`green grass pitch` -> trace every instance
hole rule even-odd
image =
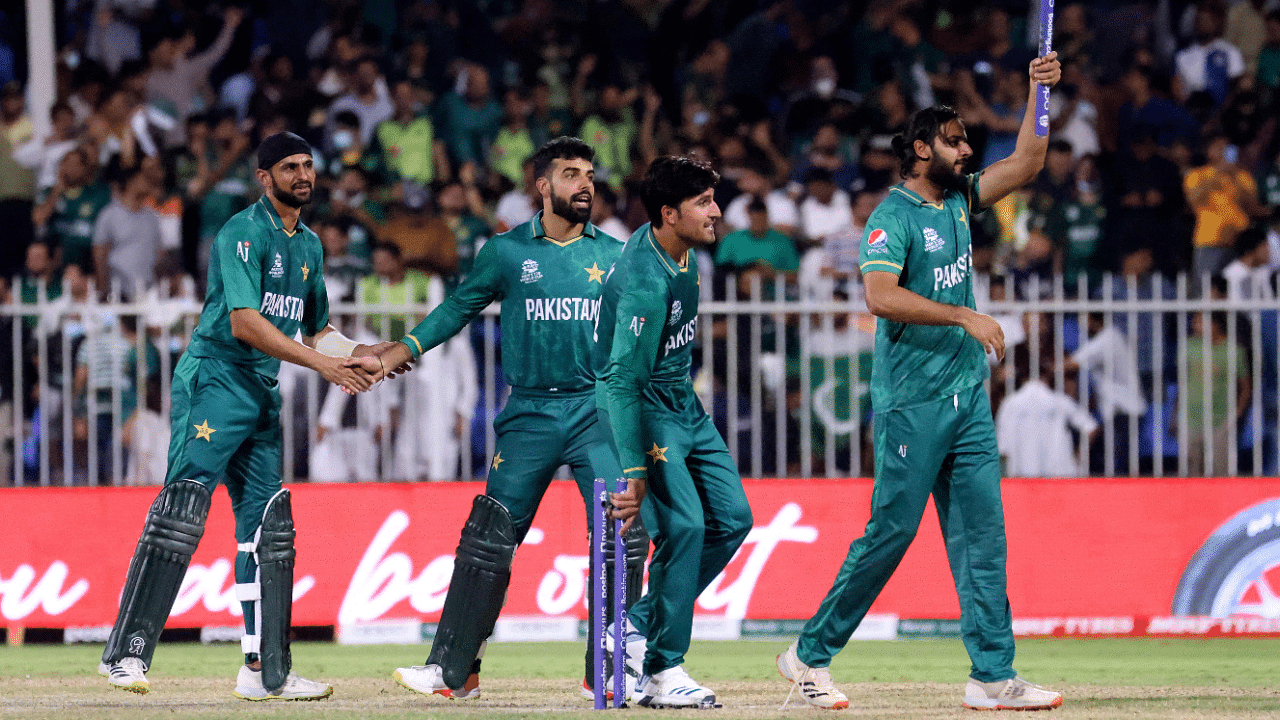
[[[101,645],[0,647],[0,718],[216,718],[239,717],[300,718],[524,718],[599,718],[576,690],[583,669],[581,645],[566,643],[508,643],[491,645],[484,661],[481,699],[464,702],[416,695],[396,685],[389,675],[398,666],[423,663],[427,646],[341,646],[325,643],[294,643],[294,668],[304,676],[333,683],[334,697],[315,703],[247,703],[230,695],[240,655],[237,645],[166,644],[157,651],[150,695],[137,696],[110,688],[95,672]],[[1019,641],[1016,667],[1027,679],[1064,692],[1065,704],[1052,717],[1113,719],[1280,718],[1280,639],[1058,639]],[[881,718],[961,718],[973,715],[958,704],[969,665],[961,643],[953,641],[852,642],[831,666],[834,679],[850,697],[852,707],[838,717]],[[786,718],[826,717],[793,698],[788,709],[779,709],[789,689],[772,664],[786,642],[695,642],[685,665],[693,677],[716,689],[725,708],[712,711],[661,711],[661,717]],[[632,717],[660,712],[633,708],[621,711]]]

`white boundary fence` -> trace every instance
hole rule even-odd
[[[1127,360],[1137,367],[1147,407],[1129,423],[1101,411],[1098,377],[1114,375],[1125,358],[1108,358],[1092,373],[1082,370],[1073,397],[1084,408],[1093,408],[1101,436],[1095,475],[1192,475],[1193,445],[1199,446],[1205,474],[1273,475],[1280,461],[1276,439],[1280,317],[1270,291],[1254,299],[1215,299],[1207,281],[1194,291],[1184,276],[1171,283],[1157,276],[1145,284],[1130,278],[1104,278],[1095,299],[1068,299],[1061,280],[1022,287],[1029,301],[980,301],[979,308],[1000,318],[1005,327],[1025,326],[1030,375],[1057,389],[1068,387],[1070,357],[1086,336],[1090,313],[1098,313],[1105,326],[1119,329],[1127,342]],[[795,281],[777,277],[767,297],[758,277],[746,286],[746,300],[701,303],[694,385],[718,424],[744,476],[843,477],[871,472],[868,388],[874,327],[855,284],[849,300],[796,300]],[[17,438],[0,436],[0,483],[26,485],[127,484],[132,481],[126,455],[137,457],[142,447],[123,452],[130,395],[145,406],[147,363],[128,359],[147,356],[146,340],[158,349],[159,416],[167,427],[173,366],[196,324],[197,304],[157,297],[126,303],[117,296],[107,302],[79,305],[63,301],[0,305],[0,346],[14,358],[10,392],[0,404],[0,431],[11,425]],[[492,307],[469,329],[479,380],[479,399],[471,429],[461,443],[458,476],[482,478],[494,448],[493,419],[506,397],[498,377],[500,321]],[[325,390],[317,375],[296,367],[281,373],[284,478],[304,480]],[[332,315],[352,314],[379,328],[392,316],[422,317],[424,306],[334,304]],[[1226,321],[1225,338],[1193,365],[1185,359],[1197,315],[1202,328]],[[379,436],[375,479],[398,480],[390,431]],[[988,385],[997,399],[1017,390],[1011,349]],[[437,412],[409,393],[401,401],[401,413]],[[1087,437],[1074,438],[1081,469],[1088,467]],[[140,332],[130,341],[120,318],[137,318]],[[727,294],[738,294],[736,278],[724,278]]]

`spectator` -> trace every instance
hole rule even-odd
[[[124,484],[130,486],[163,485],[167,474],[168,454],[171,437],[170,421],[162,415],[163,409],[161,385],[158,374],[147,378],[144,403],[127,419],[122,429],[121,440],[128,459],[125,473]]]
[[[760,199],[767,207],[767,213],[773,228],[789,238],[795,235],[799,227],[799,216],[795,204],[783,190],[775,190],[769,179],[770,174],[761,161],[748,164],[742,169],[738,183],[741,194],[732,200],[725,208],[722,221],[727,231],[732,232],[748,228],[750,221],[748,216],[747,207],[754,199]]]
[[[456,86],[462,88],[462,92],[452,91],[443,97],[440,114],[444,140],[452,161],[460,164],[468,162],[482,162],[488,155],[488,149],[500,130],[502,119],[502,107],[491,97],[489,74],[481,65],[468,64],[460,71]]]
[[[196,209],[198,216],[198,258],[200,277],[204,277],[209,250],[217,234],[229,219],[256,199],[260,193],[260,187],[254,176],[254,167],[248,154],[250,139],[241,131],[232,114],[225,112],[212,112],[204,115],[194,116],[188,121],[187,148],[176,160],[176,177],[187,207]]]
[[[805,195],[799,206],[800,236],[810,246],[825,244],[828,238],[848,230],[851,225],[851,203],[848,193],[836,186],[831,170],[815,167],[809,170],[805,178]]]
[[[273,52],[263,61],[264,75],[257,85],[249,101],[249,117],[260,120],[281,115],[288,119],[287,127],[303,128],[310,126],[310,110],[322,104],[322,96],[309,83],[297,81],[293,61],[287,53]]]
[[[537,146],[533,142],[528,122],[532,106],[521,91],[513,88],[506,91],[503,124],[490,149],[489,160],[489,168],[508,179],[513,185],[517,185],[523,181],[523,163],[533,156]]]
[[[320,239],[324,253],[324,264],[323,269],[327,293],[331,304],[354,300],[357,283],[372,271],[368,257],[361,257],[350,252],[350,231],[355,222],[349,218],[339,218],[323,216],[313,226]]]
[[[842,134],[834,124],[826,123],[819,127],[814,137],[802,155],[802,160],[796,164],[793,170],[790,190],[797,195],[802,191],[804,179],[811,168],[821,168],[830,172],[837,188],[853,188],[861,182],[854,157],[858,154],[856,144],[846,136]],[[724,161],[724,156],[721,152],[721,160]]]
[[[1067,291],[1085,293],[1100,280],[1104,266],[1101,260],[1101,251],[1106,210],[1103,204],[1093,156],[1085,156],[1078,165],[1074,174],[1074,186],[1065,200],[1053,206],[1046,219],[1045,232],[1053,245],[1055,270],[1063,275]],[[1077,286],[1082,272],[1086,277],[1086,286]]]
[[[332,121],[332,133],[328,135],[326,146],[327,159],[320,163],[325,175],[322,185],[328,183],[330,177],[339,177],[347,168],[358,168],[368,173],[371,179],[379,178],[384,172],[383,156],[379,149],[364,142],[359,115],[349,110],[344,110],[335,114]]]
[[[1173,260],[1173,266],[1166,270],[1184,271],[1184,252],[1174,231],[1173,217],[1185,207],[1179,170],[1173,162],[1158,153],[1155,131],[1151,126],[1138,126],[1130,153],[1113,172],[1113,201],[1109,213],[1115,223],[1113,251],[1118,258],[1140,248],[1160,248],[1162,257]]]
[[[1199,130],[1196,121],[1183,107],[1156,93],[1153,87],[1153,70],[1146,65],[1132,64],[1121,77],[1123,89],[1129,98],[1120,108],[1117,119],[1116,146],[1121,153],[1131,150],[1131,143],[1144,141],[1149,134],[1157,146],[1167,149],[1178,140],[1190,141],[1197,137]]]
[[[1254,225],[1237,235],[1234,249],[1235,259],[1224,267],[1221,274],[1227,283],[1227,297],[1231,299],[1271,298],[1272,259],[1266,231]]]
[[[1209,323],[1206,328],[1204,313],[1191,313],[1191,335],[1180,353],[1181,377],[1185,378],[1181,390],[1185,397],[1188,446],[1185,450],[1190,476],[1204,476],[1208,473],[1220,477],[1233,474],[1236,470],[1229,462],[1230,447],[1236,443],[1237,422],[1248,411],[1251,392],[1251,380],[1245,350],[1233,346],[1228,338],[1228,316],[1224,311],[1209,312]],[[1236,418],[1230,418],[1230,396],[1234,394]]]
[[[458,250],[451,230],[440,216],[432,213],[429,208],[429,191],[416,185],[404,185],[403,190],[403,199],[379,230],[379,240],[391,243],[397,246],[406,265],[422,272],[446,275],[454,273],[458,267]]]
[[[1166,327],[1162,315],[1152,312],[1118,313],[1112,317],[1117,330],[1130,340],[1136,352],[1136,362],[1144,396],[1154,398],[1162,396],[1154,388],[1155,362],[1155,347],[1160,345],[1165,363],[1171,359],[1170,353],[1162,351],[1173,346],[1171,330]],[[1095,298],[1109,298],[1114,301],[1137,300],[1172,300],[1175,296],[1174,285],[1155,273],[1153,254],[1149,248],[1132,249],[1123,257],[1121,277],[1109,277],[1110,282],[1097,289]],[[1130,283],[1135,289],[1130,295]]]
[[[617,205],[618,199],[616,193],[607,185],[602,184],[596,187],[592,211],[591,223],[604,233],[624,243],[628,240],[632,232],[617,215]]]
[[[85,147],[77,147],[65,155],[60,162],[57,180],[33,211],[34,223],[56,254],[60,265],[75,264],[90,272],[93,266],[92,242],[94,225],[99,214],[111,199],[111,189],[104,183],[96,180],[96,158]]]
[[[1066,368],[1086,373],[1087,381],[1109,436],[1113,438],[1114,464],[1109,471],[1106,462],[1106,444],[1101,437],[1090,446],[1089,469],[1095,476],[1110,473],[1125,475],[1130,474],[1130,429],[1135,427],[1146,411],[1147,400],[1143,392],[1133,349],[1124,334],[1116,326],[1107,324],[1103,313],[1090,313],[1087,321],[1088,337],[1067,361]]]
[[[637,94],[634,88],[624,90],[614,83],[604,85],[600,93],[596,111],[586,117],[579,131],[580,137],[595,149],[596,183],[607,183],[615,190],[619,190],[632,170],[632,147],[637,134],[637,124],[630,106]]]
[[[1069,373],[1062,389],[1053,388],[1046,381],[1053,381],[1052,368],[1041,368],[1040,378],[1029,378],[1026,368],[1030,354],[1023,345],[1015,349],[1015,364],[1018,389],[1002,401],[996,414],[996,431],[1000,453],[1005,459],[1004,475],[1015,477],[1079,477],[1087,475],[1073,433],[1091,440],[1096,434],[1099,426],[1090,413],[1073,399],[1076,381],[1073,373]]]
[[[34,239],[32,216],[35,185],[33,172],[14,160],[14,151],[33,139],[34,133],[33,123],[26,113],[22,89],[17,83],[9,83],[0,88],[0,227],[5,228],[5,239],[0,245],[0,275],[11,277],[20,269],[27,245]]]
[[[395,395],[401,388],[397,385],[381,384],[353,398],[334,385],[328,386],[316,423],[316,443],[311,450],[309,475],[312,482],[348,482],[377,480],[382,477],[378,463],[383,435],[393,426],[391,414]],[[340,321],[345,335],[362,344],[375,345],[380,339],[354,321],[354,317]]]
[[[1078,66],[1064,67],[1064,78],[1070,82],[1060,82],[1050,100],[1050,133],[1069,143],[1077,160],[1085,155],[1096,155],[1102,150],[1098,127],[1099,113],[1091,98],[1097,94],[1092,82]]]
[[[93,21],[89,23],[86,41],[86,55],[101,64],[112,74],[118,73],[125,61],[141,59],[141,27],[150,20],[157,0],[94,0],[93,5]]]
[[[95,274],[98,290],[104,297],[114,286],[127,298],[140,293],[155,281],[155,266],[162,244],[159,218],[156,212],[145,205],[149,184],[139,167],[121,170],[113,185],[112,200],[96,218],[93,235],[93,247]]]
[[[1206,164],[1191,170],[1183,179],[1188,201],[1196,216],[1194,241],[1193,276],[1198,283],[1201,276],[1217,274],[1227,264],[1237,234],[1248,226],[1250,217],[1260,215],[1262,210],[1257,201],[1257,188],[1252,177],[1237,164],[1239,150],[1222,135],[1214,135],[1206,141]]]
[[[380,164],[387,169],[389,180],[410,180],[427,187],[438,178],[448,178],[451,173],[443,140],[437,139],[431,119],[419,109],[418,90],[409,79],[399,79],[392,84],[393,116],[379,124],[376,130],[376,146],[381,154]]]
[[[901,12],[891,22],[890,29],[900,47],[894,55],[895,75],[903,84],[902,91],[916,108],[930,107],[935,104],[935,90],[945,91],[950,90],[952,85],[947,57],[926,40],[916,20]]]
[[[441,281],[413,269],[407,269],[399,246],[388,242],[380,242],[373,248],[372,263],[374,274],[363,279],[359,285],[359,299],[361,303],[373,305],[423,305],[430,301],[434,291],[432,285]],[[410,328],[417,324],[426,314],[420,313],[412,316],[382,312],[370,318],[377,336],[388,338],[402,338]]]
[[[76,395],[86,399],[87,415],[96,426],[97,477],[90,481],[99,485],[110,484],[115,475],[115,448],[120,446],[116,433],[123,428],[116,419],[125,419],[132,415],[137,404],[138,380],[140,373],[138,351],[140,347],[136,315],[121,315],[118,320],[113,320],[99,332],[91,332],[77,350],[74,389]],[[141,376],[146,380],[159,376],[160,366],[158,350],[148,341],[141,344],[144,354]],[[121,458],[121,473],[129,461],[126,456]],[[119,415],[113,410],[118,397]]]
[[[25,304],[34,304],[56,300],[62,293],[61,279],[52,250],[48,245],[42,242],[35,242],[27,247],[25,266],[20,288],[20,301]],[[39,317],[34,315],[24,316],[24,322],[28,328],[33,329],[37,326]],[[43,298],[40,296],[43,289]]]
[[[1224,29],[1224,13],[1220,5],[1210,2],[1200,2],[1196,7],[1194,19],[1194,36],[1192,44],[1177,53],[1175,60],[1175,72],[1173,80],[1173,95],[1180,103],[1187,104],[1196,93],[1205,93],[1215,107],[1222,105],[1238,79],[1247,70],[1240,50],[1222,37]]]
[[[485,209],[475,184],[475,169],[473,164],[465,164],[460,170],[458,179],[444,184],[438,190],[436,200],[440,215],[452,234],[457,254],[457,266],[455,271],[444,276],[446,293],[452,293],[465,278],[472,268],[476,254],[489,235],[488,225],[481,219]]]
[[[531,97],[531,114],[528,121],[534,146],[539,148],[551,139],[569,134],[573,124],[572,114],[567,108],[554,106],[551,101],[552,94],[550,85],[545,82],[539,82],[533,86]],[[520,181],[514,181],[517,187],[521,185]]]
[[[1280,10],[1273,9],[1266,14],[1265,21],[1265,43],[1260,50],[1257,64],[1256,79],[1257,88],[1262,94],[1264,103],[1271,106],[1277,98],[1276,93],[1280,85]]]
[[[354,113],[359,120],[360,142],[363,146],[368,146],[372,143],[375,131],[379,124],[393,116],[395,109],[391,101],[387,87],[376,59],[367,54],[356,61],[352,73],[348,92],[334,100],[329,109],[329,123],[326,135],[332,138],[338,113],[346,111]]]
[[[45,137],[32,139],[14,150],[13,157],[18,164],[35,173],[35,186],[38,192],[44,192],[57,183],[58,171],[62,158],[79,143],[74,112],[66,102],[57,102],[50,109],[51,130]]]
[[[400,405],[396,413],[395,464],[397,477],[409,480],[425,479],[431,481],[453,480],[470,474],[470,468],[460,467],[461,445],[467,441],[478,398],[478,371],[470,341],[466,334],[458,334],[420,356],[413,372],[406,376]]]
[[[532,158],[522,164],[523,182],[501,196],[494,212],[497,232],[505,232],[524,223],[541,208],[541,198],[536,189]]]
[[[777,273],[795,273],[799,268],[799,258],[793,240],[772,227],[766,203],[757,196],[747,206],[749,224],[746,229],[729,233],[716,248],[715,262],[718,267],[738,272],[738,292],[745,296],[749,294],[753,278],[758,277],[766,282],[765,298],[773,298],[768,288]]]
[[[146,80],[147,99],[153,103],[161,102],[173,112],[175,123],[171,131],[166,134],[164,144],[169,147],[182,145],[188,116],[212,108],[216,98],[209,84],[210,71],[223,59],[229,49],[237,29],[244,18],[244,12],[240,7],[230,6],[223,11],[223,22],[219,34],[210,47],[198,54],[194,53],[195,35],[192,31],[165,34],[149,51],[150,70]]]
[[[318,211],[322,215],[338,218],[348,218],[354,222],[349,232],[350,242],[348,252],[359,257],[370,258],[373,239],[386,219],[385,208],[370,197],[369,190],[372,183],[369,173],[355,166],[343,169],[327,203],[321,206]]]
[[[840,76],[834,59],[827,55],[819,55],[810,61],[807,87],[791,97],[783,114],[783,127],[789,136],[804,139],[812,138],[820,126],[827,123],[848,123],[854,115],[860,101],[859,95],[840,87]]]

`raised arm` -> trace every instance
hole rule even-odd
[[[1047,56],[1033,60],[1029,67],[1030,85],[1028,101],[1013,153],[1008,157],[993,164],[983,171],[979,181],[979,191],[982,207],[989,207],[1008,194],[1031,181],[1043,167],[1048,147],[1048,136],[1036,137],[1035,128],[1037,85],[1053,87],[1062,75],[1056,52],[1050,52]]]

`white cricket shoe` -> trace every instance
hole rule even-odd
[[[1015,677],[1008,680],[986,683],[970,679],[966,685],[963,705],[968,708],[978,710],[1016,710],[1020,711],[1050,709],[1061,706],[1063,699],[1061,694],[1028,682],[1019,677]]]
[[[99,663],[98,672],[107,678],[110,685],[126,691],[141,694],[146,694],[150,691],[149,683],[145,676],[147,666],[140,658],[132,657],[126,657],[114,663]]]
[[[302,701],[318,700],[329,697],[334,692],[330,685],[302,678],[292,671],[288,675],[283,686],[277,692],[269,692],[263,684],[261,671],[244,665],[240,667],[237,679],[237,685],[234,691],[235,696],[246,700],[255,701],[285,700]]]
[[[658,708],[719,708],[714,691],[699,684],[690,678],[682,666],[676,666],[643,678],[643,683],[635,693],[639,696],[637,702],[641,707]]]
[[[477,672],[470,674],[463,688],[456,691],[448,687],[443,680],[441,667],[436,664],[397,668],[392,677],[403,687],[419,693],[429,695],[434,694],[454,699],[474,699],[480,697],[479,680]]]
[[[807,666],[799,659],[797,653],[798,641],[791,644],[784,653],[777,656],[776,662],[779,671],[784,678],[792,683],[792,688],[783,704],[784,709],[790,699],[791,693],[798,689],[802,698],[811,706],[823,709],[836,710],[848,709],[849,705],[847,696],[834,686],[828,668]]]

